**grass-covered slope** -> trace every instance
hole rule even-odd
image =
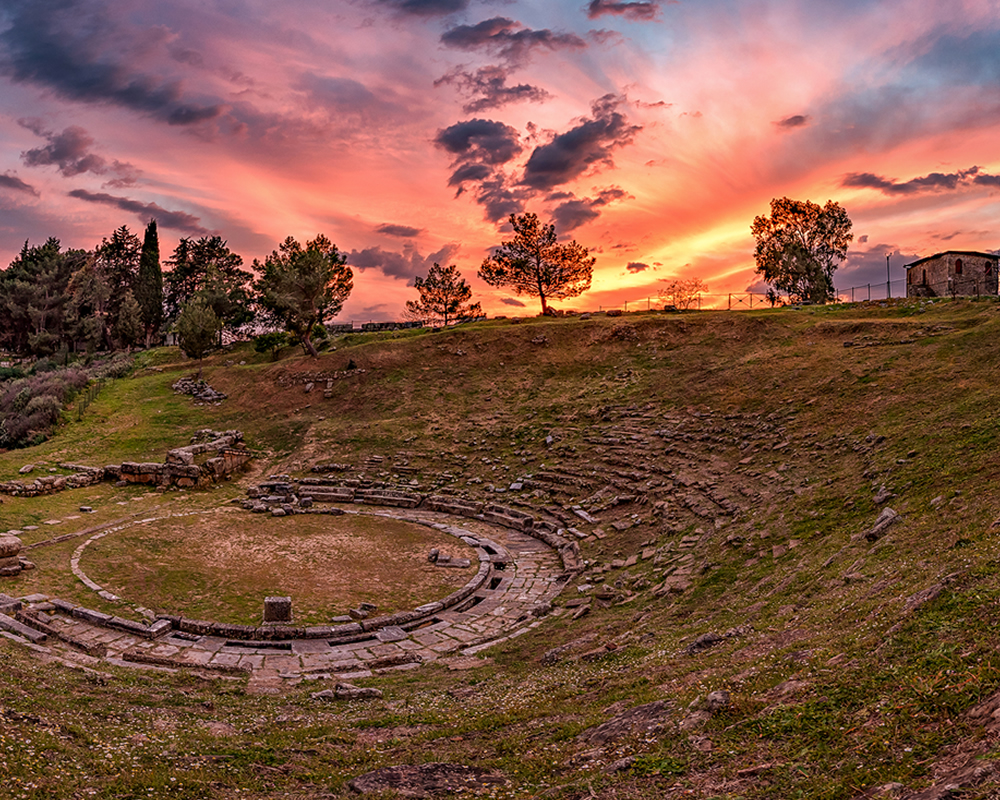
[[[12,479],[21,465],[159,459],[198,428],[241,428],[260,455],[253,475],[304,471],[322,462],[349,465],[348,473],[562,512],[578,504],[600,522],[579,525],[587,570],[571,579],[556,604],[567,609],[528,633],[483,652],[492,660],[465,672],[440,665],[372,678],[384,701],[322,706],[309,698],[316,684],[301,684],[276,697],[248,695],[243,682],[99,667],[96,675],[69,670],[7,640],[0,640],[0,770],[10,775],[11,797],[348,797],[350,778],[386,765],[449,762],[485,766],[507,780],[484,790],[488,796],[579,798],[838,798],[909,795],[953,783],[960,798],[985,798],[998,791],[995,720],[977,707],[1000,690],[997,496],[1000,309],[995,303],[962,301],[742,313],[708,313],[480,323],[447,331],[349,335],[315,361],[288,352],[276,363],[241,348],[206,361],[205,378],[230,398],[218,406],[196,406],[169,388],[193,367],[170,349],[144,355],[135,376],[109,385],[83,416],[39,448],[0,454],[0,480]],[[158,507],[176,511],[220,506],[243,490],[229,483],[206,493],[156,493],[102,486],[32,500],[3,498],[0,529],[23,528],[92,504],[96,523]],[[37,550],[39,569],[0,586],[8,594],[75,592],[67,547]],[[886,507],[900,515],[890,527],[865,537]],[[654,724],[642,726],[628,712],[649,703]],[[706,697],[728,691],[729,704],[709,712]],[[24,541],[45,538],[43,524]]]

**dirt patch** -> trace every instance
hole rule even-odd
[[[449,594],[472,577],[471,569],[444,570],[427,563],[426,555],[432,547],[454,556],[473,557],[473,550],[455,538],[420,525],[369,515],[300,515],[278,519],[267,516],[222,512],[164,519],[138,525],[93,543],[85,552],[82,567],[92,579],[117,595],[160,611],[241,624],[257,622],[265,596],[292,596],[295,619],[298,624],[322,624],[365,601],[377,605],[379,614],[409,609]]]

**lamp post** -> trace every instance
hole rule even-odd
[[[890,268],[890,259],[891,253],[886,253],[887,271],[887,299],[891,299],[891,291]]]

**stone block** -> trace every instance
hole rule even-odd
[[[21,601],[9,596],[5,594],[0,594],[0,613],[6,614],[12,616],[22,609],[22,605]]]
[[[360,635],[363,631],[361,625],[356,623],[334,626],[331,632],[331,638],[339,638]]]
[[[160,618],[149,625],[148,632],[150,637],[155,639],[166,635],[173,630],[173,623],[168,619]]]
[[[75,607],[72,611],[73,616],[91,623],[102,626],[106,626],[113,616],[107,614],[83,607]]]
[[[288,623],[292,621],[292,601],[290,597],[266,597],[264,602],[263,619],[264,624],[284,623]]]
[[[149,632],[148,628],[145,624],[117,616],[113,616],[107,622],[108,626],[144,637],[145,638],[149,636]]]
[[[401,627],[395,626],[388,626],[376,632],[375,636],[380,642],[387,643],[398,642],[406,639],[410,636]]]
[[[5,559],[12,558],[16,560],[23,547],[22,541],[16,536],[9,534],[0,534],[0,563]]]
[[[22,637],[36,644],[44,642],[47,638],[47,634],[27,626],[11,617],[4,614],[0,614],[0,630],[4,630]]]

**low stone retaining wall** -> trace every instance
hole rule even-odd
[[[59,468],[74,470],[71,475],[46,475],[29,482],[15,480],[0,484],[0,493],[18,497],[34,497],[92,485],[104,481],[123,481],[130,484],[150,485],[159,487],[202,488],[224,479],[240,470],[253,458],[253,453],[242,444],[243,433],[236,430],[221,432],[204,430],[196,433],[190,445],[172,450],[168,453],[164,463],[148,462],[130,462],[102,467],[91,467],[72,464],[59,464]],[[196,456],[212,452],[217,454],[199,465],[195,463]]]

